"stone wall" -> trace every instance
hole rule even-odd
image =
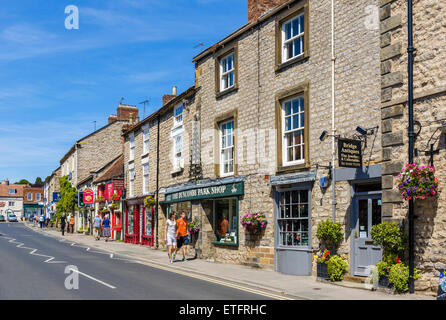
[[[446,78],[444,63],[446,56],[444,45],[444,35],[446,31],[445,18],[446,3],[440,1],[423,0],[414,2],[413,15],[414,24],[413,35],[415,51],[414,68],[414,114],[415,132],[420,132],[414,143],[418,153],[414,158],[415,164],[429,164],[429,155],[424,154],[432,142],[439,153],[434,156],[434,164],[437,169],[440,194],[436,199],[422,200],[415,200],[415,249],[416,253],[415,266],[421,271],[422,279],[415,281],[415,291],[435,294],[438,282],[439,270],[446,268],[446,235],[445,196],[442,190],[445,186],[445,174],[443,169],[446,165],[445,150],[445,135],[440,133],[438,128],[446,117]],[[397,189],[397,175],[408,160],[408,117],[407,94],[408,83],[407,70],[407,1],[380,0],[380,17],[381,21],[382,99],[381,107],[383,137],[382,141],[383,165],[383,211],[386,219],[401,222],[408,231],[408,203],[402,201]]]

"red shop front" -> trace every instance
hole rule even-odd
[[[153,246],[154,244],[153,222],[154,212],[153,208],[147,209],[140,203],[138,204],[131,204],[126,206],[125,213],[125,234],[124,241],[127,243],[140,244],[142,245]]]

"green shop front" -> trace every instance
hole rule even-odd
[[[42,204],[26,204],[25,202],[24,207],[24,215],[25,219],[29,219],[29,217],[35,215],[39,216],[43,214],[44,214],[44,205]]]
[[[166,219],[174,211],[178,218],[182,211],[186,212],[187,218],[190,222],[194,221],[198,223],[200,230],[195,239],[191,239],[194,248],[205,256],[211,254],[214,247],[237,249],[239,242],[239,202],[244,194],[244,179],[239,177],[235,178],[231,177],[212,181],[202,181],[194,183],[190,183],[168,188],[165,191],[165,200],[161,202]]]

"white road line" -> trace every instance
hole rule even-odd
[[[76,272],[90,279],[99,283],[112,289],[116,289],[117,288],[113,286],[104,282],[93,277],[86,274],[75,269],[70,268],[71,271]]]

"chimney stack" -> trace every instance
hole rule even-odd
[[[271,9],[279,6],[283,4],[289,0],[248,0],[248,18],[249,22],[252,22],[256,20],[266,12]]]
[[[117,109],[117,119],[115,120],[124,121],[130,121],[130,116],[132,116],[132,120],[133,120],[138,123],[139,119],[139,111],[137,107],[135,106],[119,104],[118,108]],[[110,116],[109,119],[110,121]]]
[[[117,119],[117,115],[110,115],[108,119],[108,124],[112,123],[116,121],[117,121],[118,117]]]
[[[163,106],[170,102],[172,100],[177,96],[177,87],[175,86],[173,86],[172,91],[172,95],[167,94],[163,96]]]
[[[9,186],[9,181],[7,177],[5,180],[1,182],[2,185]]]

